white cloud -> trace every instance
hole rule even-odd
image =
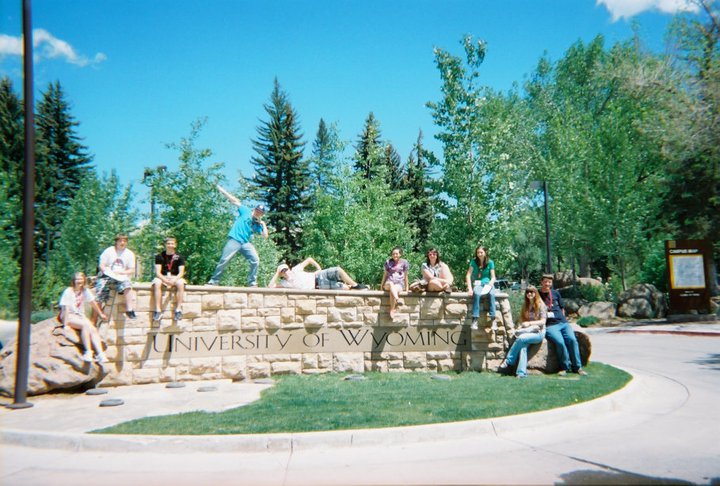
[[[104,53],[96,53],[92,60],[83,55],[77,53],[75,49],[67,42],[54,36],[44,29],[33,29],[33,43],[35,58],[36,62],[45,59],[62,59],[69,63],[82,67],[103,62],[108,58]],[[3,34],[0,34],[0,58],[6,56],[21,56],[23,51],[22,46],[22,36],[14,37]]]
[[[691,0],[596,0],[596,5],[604,5],[611,14],[613,22],[623,18],[627,19],[642,12],[650,10],[657,10],[664,13],[673,14],[679,12],[694,12],[698,11],[698,6],[695,1]]]
[[[7,55],[18,55],[18,56],[22,54],[22,45],[21,38],[9,36],[4,34],[0,34],[0,57]]]

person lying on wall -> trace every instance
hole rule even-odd
[[[358,290],[367,289],[367,286],[359,284],[350,277],[345,270],[338,266],[323,269],[313,258],[309,257],[291,268],[286,264],[279,265],[268,286],[272,288],[285,288],[305,290],[319,289],[336,290]],[[312,271],[305,270],[308,266],[312,266],[316,269]]]

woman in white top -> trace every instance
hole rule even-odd
[[[499,367],[498,372],[505,374],[509,373],[512,366],[517,363],[516,375],[519,379],[527,376],[527,349],[530,345],[542,342],[545,336],[545,325],[547,317],[547,308],[540,296],[537,290],[534,286],[528,286],[525,292],[525,296],[521,313],[521,326],[515,330],[515,341],[512,346],[505,359]]]
[[[103,313],[94,296],[85,286],[86,280],[85,274],[80,271],[74,274],[71,286],[65,289],[60,299],[60,320],[64,326],[80,331],[80,336],[84,351],[82,358],[84,362],[92,362],[93,358],[92,347],[95,351],[97,362],[102,363],[106,362],[107,358],[103,352],[101,339],[97,328],[91,323],[86,314],[86,305],[92,305],[102,320],[107,320],[107,316]]]
[[[441,259],[437,248],[431,248],[426,255],[426,261],[422,266],[423,281],[427,286],[427,291],[433,291],[437,292],[442,291],[447,292],[451,292],[451,286],[453,282],[453,276],[448,266]]]

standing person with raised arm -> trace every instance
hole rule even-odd
[[[260,234],[264,237],[268,238],[268,231],[265,223],[261,220],[265,212],[265,206],[261,204],[252,209],[241,204],[240,200],[219,185],[216,186],[218,190],[227,200],[238,208],[238,215],[229,232],[227,240],[216,268],[207,285],[218,285],[221,277],[225,269],[235,255],[240,252],[250,265],[247,283],[247,287],[257,287],[257,274],[259,266],[259,257],[256,250],[251,242],[253,234]]]

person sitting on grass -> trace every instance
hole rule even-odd
[[[442,291],[447,293],[451,292],[451,288],[454,278],[447,264],[441,261],[439,251],[435,248],[431,248],[426,255],[426,262],[422,264],[422,269],[423,281],[426,285],[427,291],[436,292]]]
[[[286,264],[279,265],[268,286],[272,288],[288,288],[304,290],[320,289],[339,290],[347,290],[351,289],[356,290],[367,289],[367,286],[357,283],[349,276],[345,270],[338,266],[333,267],[323,270],[321,266],[312,258],[308,257],[299,264],[292,267],[292,269]],[[315,266],[316,270],[312,271],[304,270],[309,265]]]
[[[542,342],[545,336],[545,324],[547,317],[547,307],[543,302],[537,290],[534,286],[528,286],[526,290],[521,313],[521,327],[515,330],[515,340],[506,357],[498,369],[498,372],[502,374],[509,374],[512,367],[517,364],[515,375],[519,378],[523,378],[527,376],[527,349],[530,345]]]
[[[86,306],[91,305],[102,321],[108,320],[107,316],[103,313],[93,294],[86,287],[86,275],[81,272],[75,272],[70,286],[65,289],[59,301],[60,311],[59,319],[63,326],[80,331],[80,338],[85,353],[81,356],[84,362],[93,362],[93,348],[95,351],[97,363],[104,363],[108,360],[103,351],[101,339],[98,329],[88,318],[86,312]]]
[[[185,260],[183,256],[176,252],[177,242],[176,238],[168,236],[165,240],[165,250],[155,256],[155,277],[152,282],[155,306],[153,314],[153,322],[159,322],[162,316],[161,305],[161,294],[163,286],[167,289],[176,288],[176,309],[174,313],[174,320],[178,321],[182,320],[182,306],[184,299],[184,292],[186,283],[183,277],[185,270]]]

